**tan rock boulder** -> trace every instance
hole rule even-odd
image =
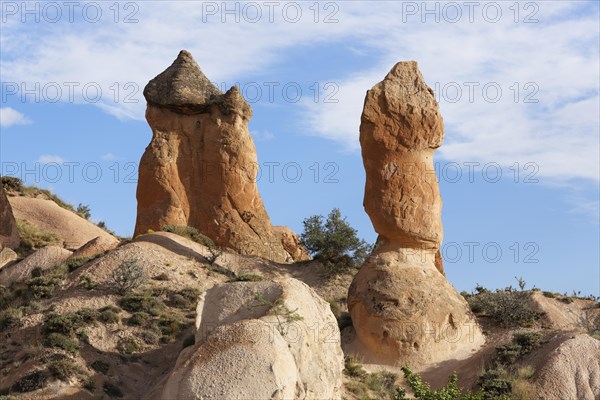
[[[18,247],[20,242],[18,230],[10,202],[9,202],[5,191],[1,182],[0,183],[0,247],[8,247],[14,249]]]
[[[3,247],[5,248],[0,248],[0,269],[11,264],[18,259],[18,255],[11,249],[7,247]]]
[[[148,83],[144,91],[148,105],[145,117],[152,129],[153,137],[141,159],[137,192],[138,208],[135,236],[145,233],[149,230],[160,231],[165,225],[183,225],[193,226],[221,246],[233,248],[243,254],[256,255],[279,262],[290,262],[296,259],[285,247],[274,231],[257,188],[256,179],[258,162],[255,147],[248,130],[248,124],[253,111],[235,86],[223,95],[206,77],[188,52],[182,51],[170,67]],[[297,249],[291,249],[292,253],[297,254]]]
[[[70,211],[57,205],[54,201],[42,198],[22,197],[9,197],[9,199],[16,219],[27,221],[29,224],[42,231],[53,233],[59,237],[63,243],[63,247],[72,251],[76,250],[94,238],[100,237],[107,242],[118,244],[118,239],[89,221]]]
[[[339,399],[341,394],[343,359],[337,323],[327,303],[305,284],[292,278],[283,278],[277,281],[239,282],[218,285],[206,291],[198,303],[196,324],[197,328],[195,348],[181,353],[176,366],[163,389],[163,398],[198,398],[214,398]],[[229,342],[223,340],[231,334],[234,338]],[[245,380],[248,375],[253,376],[252,380]],[[205,386],[198,382],[212,382]],[[258,359],[260,365],[252,365]]]
[[[392,365],[411,364],[416,367],[453,358],[465,358],[484,343],[484,338],[466,302],[445,279],[441,255],[439,250],[443,235],[441,219],[441,199],[433,163],[433,151],[442,144],[443,136],[443,122],[432,91],[425,83],[414,61],[395,64],[384,80],[367,92],[360,130],[360,139],[366,175],[364,207],[379,235],[377,249],[367,260],[355,277],[349,289],[348,304],[356,336],[352,349],[368,362]]]
[[[70,258],[93,257],[103,253],[114,249],[118,246],[118,242],[101,237],[96,237],[85,244],[78,249],[74,251]]]
[[[539,360],[540,368],[534,376],[537,398],[551,400],[575,399],[582,400],[595,400],[600,398],[600,341],[593,338],[586,334],[578,334],[563,342],[548,354],[544,360]]]
[[[71,256],[72,252],[57,246],[48,246],[38,250],[18,263],[10,265],[0,270],[0,284],[7,286],[11,283],[31,278],[31,273],[35,268],[39,268],[43,271],[47,270],[65,261]]]

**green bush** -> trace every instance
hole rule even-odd
[[[518,344],[508,344],[496,346],[496,361],[502,364],[509,365],[515,363],[517,359],[521,356],[522,352],[522,347]]]
[[[21,309],[13,307],[9,307],[0,313],[0,332],[9,329],[13,327],[18,326],[22,323],[23,313]]]
[[[91,217],[91,207],[90,209],[89,205],[85,205],[81,203],[80,202],[76,210],[76,213],[83,218],[87,220]]]
[[[0,178],[5,190],[10,191],[19,192],[17,193],[22,193],[24,189],[24,185],[22,180],[20,178],[8,176],[3,176]]]
[[[342,218],[341,213],[336,207],[330,213],[325,221],[323,216],[315,215],[308,218],[303,221],[304,231],[300,236],[301,241],[308,251],[328,269],[328,271],[335,274],[347,272],[354,268],[360,267],[372,250],[373,246],[358,238],[357,231],[347,223],[346,218]]]
[[[526,354],[530,352],[539,346],[542,339],[542,334],[538,332],[518,332],[513,335],[513,342],[521,346],[521,354]]]
[[[490,400],[504,399],[509,400],[512,389],[512,384],[511,380],[503,370],[487,370],[478,378],[478,384],[483,392],[483,399]]]
[[[71,353],[76,353],[80,350],[80,346],[78,341],[62,334],[58,333],[52,333],[47,335],[44,341],[44,345],[48,347],[55,348],[59,348]]]
[[[424,382],[418,374],[414,374],[410,367],[406,366],[402,368],[404,376],[409,386],[415,395],[415,399],[422,400],[481,400],[483,396],[481,392],[474,393],[468,392],[463,394],[458,387],[458,377],[456,373],[452,374],[446,386],[438,390],[433,390],[428,383]],[[406,394],[404,390],[400,388],[396,388],[396,395],[393,400],[408,400],[405,396]]]
[[[48,365],[48,370],[52,377],[67,382],[74,376],[78,374],[80,371],[74,361],[68,358],[64,359],[50,362]]]
[[[345,367],[343,371],[344,374],[350,377],[357,378],[363,378],[367,376],[367,373],[362,366],[355,357],[351,356],[345,356]]]
[[[121,299],[119,303],[121,307],[127,311],[132,313],[139,312],[145,312],[151,315],[156,316],[160,315],[166,308],[165,304],[160,298],[154,297],[144,293],[145,294],[131,294]]]
[[[57,333],[67,336],[72,336],[76,334],[78,330],[95,321],[98,316],[98,312],[87,308],[85,308],[73,313],[55,314],[51,314],[47,317],[42,330],[44,334]]]
[[[96,384],[94,378],[90,376],[91,377],[87,377],[82,383],[82,387],[87,390],[93,393],[96,389]]]
[[[501,325],[505,327],[529,326],[543,315],[533,310],[530,305],[530,292],[524,291],[498,290],[494,292],[483,292],[467,299],[473,313],[482,313]]]
[[[112,310],[109,309],[102,311],[99,318],[103,323],[110,324],[118,323],[120,319],[118,313],[117,313]]]
[[[119,295],[125,295],[140,287],[146,283],[146,277],[143,268],[134,260],[125,260],[112,272],[110,285]]]
[[[105,375],[107,374],[110,368],[110,364],[102,360],[96,360],[91,364],[91,368],[96,371]]]
[[[131,338],[130,338],[120,341],[117,347],[119,351],[120,352],[124,354],[132,354],[141,350],[142,350],[142,347],[135,339]]]
[[[50,274],[52,275],[36,277],[28,280],[27,283],[28,291],[25,293],[25,297],[31,299],[36,299],[49,298],[53,296],[55,292],[62,284],[65,278],[63,275],[59,274]]]
[[[12,385],[12,391],[23,393],[27,392],[31,392],[40,389],[44,388],[47,384],[48,379],[47,374],[43,371],[39,370],[30,373],[24,376]]]
[[[176,314],[162,314],[159,319],[153,322],[153,325],[156,330],[160,331],[162,335],[161,339],[165,344],[170,342],[185,329],[190,325],[184,321]]]
[[[96,257],[75,257],[71,259],[70,259],[65,262],[66,267],[67,267],[69,272],[72,272],[79,268],[89,261],[95,258]]]
[[[148,322],[152,318],[150,314],[147,313],[142,311],[143,312],[138,312],[134,313],[130,319],[128,320],[128,324],[134,326],[145,326]]]
[[[218,246],[208,237],[199,232],[196,228],[188,226],[169,225],[163,227],[163,231],[173,233],[191,240],[212,249],[218,248]]]
[[[199,297],[202,291],[194,288],[188,287],[177,292],[169,294],[169,302],[171,306],[177,308],[186,310],[190,310],[195,309]]]

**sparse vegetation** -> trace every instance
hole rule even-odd
[[[125,260],[113,272],[111,278],[111,286],[119,295],[125,295],[137,289],[146,283],[146,277],[143,268],[134,260]]]
[[[43,388],[47,385],[48,377],[44,370],[37,370],[24,376],[14,383],[12,387],[12,391],[23,393],[30,392]]]
[[[54,348],[58,348],[66,351],[72,353],[77,353],[81,348],[79,344],[78,340],[72,339],[62,334],[58,333],[50,333],[45,337],[44,343],[47,347]]]
[[[91,210],[89,206],[90,205],[85,205],[81,203],[79,203],[78,207],[77,205],[76,214],[77,214],[81,217],[87,220],[91,217]]]
[[[254,282],[263,281],[264,279],[262,276],[254,274],[240,274],[242,275],[237,275],[233,278],[232,278],[227,282]]]
[[[41,230],[24,220],[16,220],[18,230],[20,237],[20,245],[17,253],[23,256],[27,255],[37,249],[52,245],[57,245],[61,244],[61,239],[55,234],[51,232]]]
[[[120,306],[127,311],[132,313],[139,312],[145,312],[151,315],[156,316],[160,315],[166,308],[165,304],[160,298],[151,296],[150,293],[141,293],[139,294],[131,294],[125,297],[120,300]]]
[[[217,249],[218,247],[210,238],[203,234],[199,232],[196,228],[188,226],[169,225],[163,227],[163,231],[173,233],[178,235],[189,239],[193,241],[209,248],[210,249]]]
[[[141,350],[142,350],[142,346],[133,338],[128,338],[120,341],[117,347],[119,352],[123,353],[124,354],[132,354]]]
[[[530,326],[543,315],[533,310],[530,305],[530,298],[531,292],[527,291],[517,291],[511,288],[499,289],[493,292],[479,286],[475,289],[479,292],[474,295],[469,295],[467,299],[472,311],[477,314],[485,316],[505,327]]]
[[[0,332],[20,325],[23,317],[23,313],[21,309],[13,307],[10,307],[0,312]]]
[[[330,213],[325,221],[322,215],[315,215],[303,220],[304,230],[300,237],[302,243],[311,254],[324,265],[327,270],[333,274],[346,273],[361,266],[374,247],[358,237],[356,229],[352,228],[342,216],[339,209],[334,208]]]
[[[96,360],[91,364],[91,368],[96,371],[102,374],[106,375],[108,372],[110,368],[110,364],[104,361],[100,360]]]
[[[59,360],[51,361],[48,365],[48,370],[51,376],[57,379],[67,382],[74,376],[80,373],[80,369],[76,365],[75,361],[69,358],[63,358]]]
[[[173,292],[169,293],[169,305],[173,307],[185,310],[194,310],[197,304],[198,297],[200,296],[201,292],[200,290],[190,287],[188,287],[177,292]]]
[[[285,324],[303,320],[303,317],[298,314],[297,310],[289,310],[282,299],[278,299],[273,302],[267,299],[260,293],[256,292],[254,296],[254,303],[250,304],[248,308],[267,306],[269,308],[269,312],[277,318],[278,330],[282,336],[285,336]]]

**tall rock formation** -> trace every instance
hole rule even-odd
[[[0,249],[3,247],[15,248],[19,246],[20,242],[19,234],[13,212],[1,181],[0,184]]]
[[[484,338],[465,301],[445,278],[439,249],[443,236],[441,217],[441,200],[433,162],[433,153],[443,142],[443,123],[433,91],[426,85],[415,61],[395,64],[384,80],[367,92],[360,128],[360,140],[366,176],[364,207],[379,235],[376,251],[370,256],[354,279],[349,291],[348,303],[357,339],[356,350],[368,361],[393,365],[413,364],[418,365],[465,356],[483,343]]]
[[[256,180],[258,163],[255,146],[248,130],[248,124],[253,111],[235,86],[224,94],[210,82],[187,51],[182,51],[172,65],[148,83],[143,93],[147,101],[146,118],[152,129],[153,136],[140,161],[138,186],[137,190],[138,212],[134,236],[145,233],[150,229],[157,231],[168,225],[193,226],[221,246],[233,248],[243,254],[256,255],[278,262],[287,262],[309,258],[305,252],[288,249],[292,232],[286,229],[274,231],[258,191]]]

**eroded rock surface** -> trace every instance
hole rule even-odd
[[[146,118],[152,129],[153,137],[140,162],[137,196],[138,210],[135,235],[143,234],[149,230],[160,231],[167,225],[193,226],[221,246],[233,248],[243,254],[256,255],[278,262],[292,262],[305,256],[296,248],[284,247],[281,238],[275,234],[257,187],[256,180],[258,163],[255,146],[248,130],[248,124],[253,111],[235,86],[223,94],[206,77],[188,52],[183,51],[169,68],[148,83],[144,91],[148,103]]]
[[[14,216],[12,210],[12,208],[9,202],[5,191],[1,182],[0,183],[0,248],[5,247],[14,249],[18,247],[20,242],[19,234]]]
[[[348,303],[357,339],[355,350],[367,361],[381,364],[417,366],[453,358],[464,358],[483,343],[484,338],[465,301],[448,282],[444,276],[443,263],[439,250],[443,235],[441,216],[442,203],[433,163],[433,153],[443,142],[443,122],[433,92],[425,83],[415,62],[402,62],[395,65],[384,79],[367,92],[360,128],[360,140],[366,176],[364,207],[379,235],[377,249],[367,260],[355,277],[349,290]]]
[[[341,394],[343,359],[337,323],[327,303],[303,283],[291,278],[283,278],[277,281],[247,282],[228,283],[215,286],[202,295],[197,308],[197,321],[196,345],[180,354],[177,364],[163,388],[163,398],[204,399],[222,398],[235,399],[258,398],[287,399],[339,399]]]

